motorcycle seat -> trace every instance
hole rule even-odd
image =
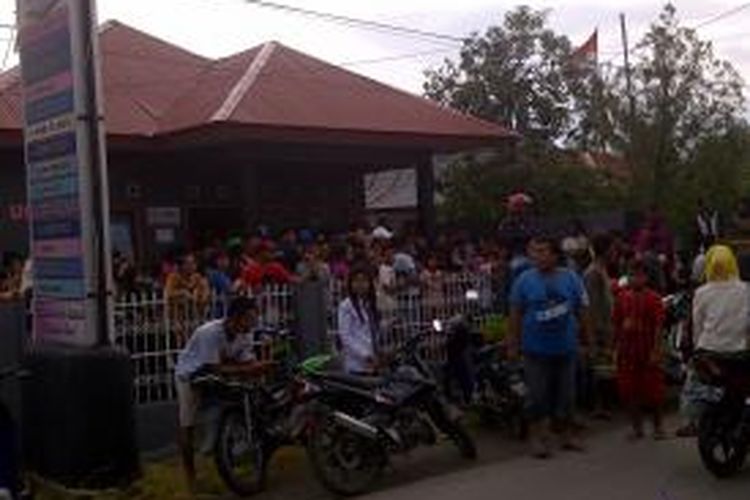
[[[380,377],[365,375],[357,375],[339,372],[322,372],[320,375],[322,379],[355,387],[367,389],[371,389],[383,386],[385,384],[385,380]]]

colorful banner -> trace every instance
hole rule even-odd
[[[28,196],[34,278],[33,324],[35,339],[51,340],[80,345],[91,345],[96,342],[97,310],[99,303],[95,299],[97,278],[93,255],[92,208],[99,196],[106,207],[106,195],[91,192],[92,154],[104,158],[103,148],[93,154],[91,131],[86,122],[75,118],[99,116],[99,109],[89,110],[90,96],[99,90],[91,87],[87,74],[93,63],[97,75],[98,59],[92,60],[89,50],[96,54],[97,39],[94,24],[94,0],[17,0],[21,70],[24,93],[25,134]],[[101,159],[101,175],[106,187],[106,167]],[[98,138],[103,147],[104,139],[102,133]],[[105,275],[110,272],[105,262]]]

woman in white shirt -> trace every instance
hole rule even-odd
[[[729,354],[748,350],[750,326],[750,289],[747,283],[740,280],[737,261],[732,251],[727,246],[714,246],[705,254],[702,265],[705,284],[695,291],[692,309],[693,349],[723,354]],[[703,384],[699,379],[693,368],[689,366],[681,397],[681,411],[686,422],[677,432],[677,437],[691,437],[697,435],[698,423],[701,415],[705,409],[704,402],[711,394],[711,388]]]
[[[748,344],[750,328],[750,290],[747,283],[740,280],[737,261],[731,249],[725,246],[718,245],[711,248],[706,256],[705,273],[706,283],[696,291],[693,301],[693,336],[695,349],[719,353],[733,353],[748,350]]]
[[[374,283],[369,272],[365,269],[353,269],[349,276],[347,286],[348,296],[339,304],[338,313],[339,337],[342,356],[345,370],[350,373],[370,373],[376,370],[376,337],[379,321],[379,317]]]

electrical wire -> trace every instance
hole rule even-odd
[[[698,30],[715,23],[740,13],[746,9],[750,8],[750,2],[748,2],[723,12],[719,13],[700,23],[694,26],[693,29]]]
[[[349,25],[349,26],[379,31],[389,31],[397,34],[437,40],[444,42],[449,42],[463,44],[464,38],[448,34],[412,28],[405,26],[358,18],[332,13],[297,7],[266,0],[241,0],[245,3],[263,8],[320,19],[326,21]]]
[[[409,53],[391,56],[385,56],[381,58],[367,59],[341,62],[336,65],[344,67],[360,66],[363,65],[378,64],[386,62],[391,62],[422,57],[426,56],[443,54],[457,50],[453,48],[447,48],[445,49],[439,49],[435,50]]]
[[[698,30],[738,14],[750,8],[750,1],[714,15],[692,27],[693,30]],[[603,64],[607,64],[611,65],[613,61],[624,53],[624,49],[613,55],[613,57],[605,61]],[[631,53],[635,53],[643,48],[636,45],[629,49]],[[721,37],[723,38],[730,38],[729,37]]]

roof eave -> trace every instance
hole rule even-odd
[[[242,124],[227,122],[220,122],[159,134],[156,138],[163,137],[166,147],[173,148],[185,144],[195,145],[201,143],[208,145],[245,140],[280,143],[337,144],[352,146],[389,147],[428,150],[438,153],[449,153],[489,147],[499,147],[515,142],[520,138],[519,134],[502,132],[495,134],[438,134],[430,132],[408,131],[390,131],[333,129],[309,127],[301,127],[261,124]]]

